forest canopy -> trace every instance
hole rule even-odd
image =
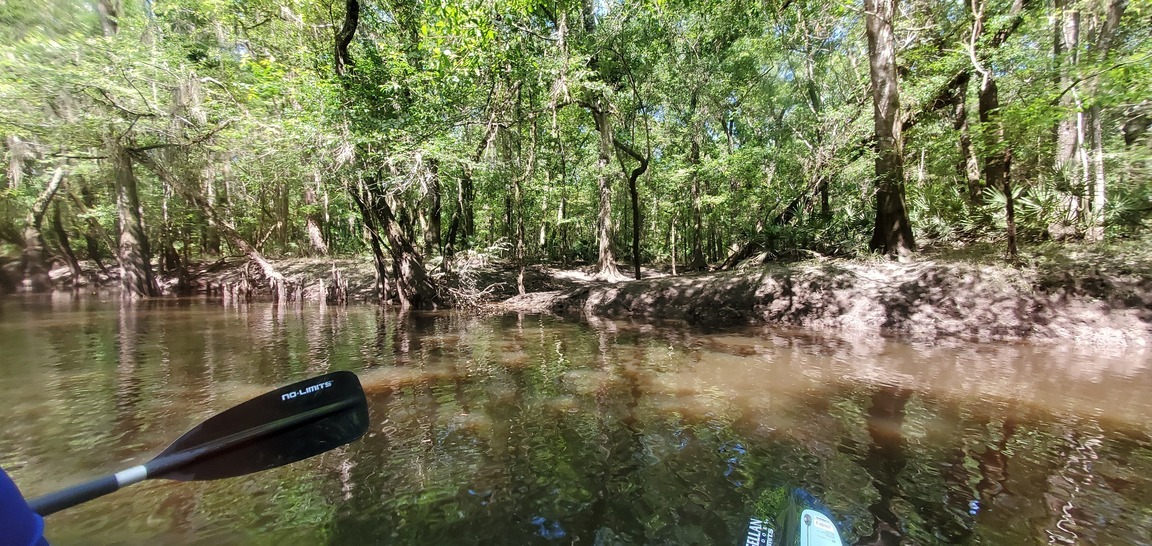
[[[53,260],[70,266],[73,280],[117,267],[125,295],[159,296],[157,278],[224,255],[246,255],[273,283],[284,282],[266,256],[371,255],[381,297],[422,309],[449,304],[439,286],[460,256],[481,251],[517,263],[594,264],[602,279],[639,276],[642,263],[696,270],[807,254],[908,256],[919,247],[965,241],[994,242],[1012,261],[1020,244],[1038,241],[1101,241],[1138,235],[1149,216],[1152,96],[1152,2],[1144,0],[611,1],[455,0],[0,0],[0,130],[6,170],[0,193],[0,280],[36,291],[53,287],[47,272]]]

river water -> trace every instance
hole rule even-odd
[[[0,427],[0,463],[30,497],[146,461],[200,420],[272,388],[330,370],[355,370],[368,392],[372,425],[364,439],[316,458],[259,474],[209,483],[151,480],[47,518],[47,537],[58,544],[740,544],[750,515],[765,496],[801,488],[825,503],[849,544],[1149,544],[1152,527],[1152,360],[1146,352],[988,344],[916,346],[876,337],[849,339],[774,328],[705,333],[684,327],[612,321],[571,322],[543,316],[397,315],[372,307],[284,309],[265,304],[231,307],[184,299],[122,307],[114,297],[60,295],[0,299],[0,387],[6,405]]]

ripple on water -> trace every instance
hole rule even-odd
[[[371,401],[372,432],[359,442],[322,457],[248,478],[205,483],[148,482],[51,518],[50,537],[61,543],[251,543],[526,543],[609,540],[625,543],[737,543],[757,497],[776,488],[803,487],[831,507],[850,541],[868,539],[878,529],[896,529],[907,543],[1026,543],[1139,544],[1152,534],[1152,427],[1152,375],[1146,356],[990,344],[910,345],[883,339],[848,339],[769,329],[709,335],[669,326],[602,321],[585,326],[539,317],[462,318],[448,315],[402,318],[369,308],[347,308],[338,319],[310,310],[275,310],[272,306],[159,308],[133,313],[95,303],[43,312],[25,322],[6,306],[0,334],[0,386],[8,395],[8,418],[0,422],[0,463],[34,494],[147,458],[201,419],[270,388],[327,369],[357,369]]]

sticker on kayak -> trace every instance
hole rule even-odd
[[[749,520],[749,527],[744,546],[773,546],[773,542],[774,530],[768,526],[766,522],[755,518]]]
[[[812,510],[804,510],[801,515],[800,546],[843,546],[835,525],[822,513]]]

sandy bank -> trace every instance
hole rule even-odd
[[[499,304],[502,310],[649,319],[672,319],[706,327],[772,323],[860,334],[895,335],[924,341],[948,337],[977,340],[1073,341],[1078,343],[1140,346],[1152,343],[1152,277],[1135,267],[1106,269],[1088,264],[1025,268],[953,262],[924,261],[908,264],[879,261],[812,261],[731,271],[595,285],[513,297]]]

